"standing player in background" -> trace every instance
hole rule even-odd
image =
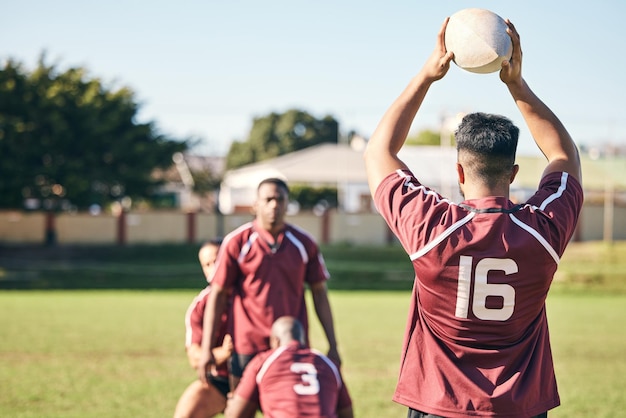
[[[328,340],[329,347],[328,356],[340,366],[332,314],[327,292],[326,281],[329,275],[317,244],[309,234],[285,221],[289,192],[287,184],[282,179],[270,178],[262,181],[257,188],[257,197],[254,207],[256,215],[253,221],[243,225],[226,236],[219,254],[211,292],[206,306],[199,377],[204,380],[212,371],[215,360],[211,350],[218,344],[213,332],[219,324],[219,319],[224,311],[229,296],[232,290],[233,304],[232,316],[234,352],[231,359],[232,389],[234,389],[246,365],[254,355],[269,348],[269,340],[272,324],[277,318],[287,315],[299,318],[308,336],[308,321],[305,300],[305,285],[309,286],[317,315]]]
[[[522,54],[519,35],[507,19],[508,30],[513,44],[513,57],[502,65],[500,76],[518,107],[536,143],[548,160],[538,190],[525,204],[515,205],[509,199],[510,185],[518,171],[515,158],[519,130],[505,117],[481,113],[466,115],[456,132],[458,181],[465,200],[460,204],[454,204],[421,183],[398,157],[413,121],[430,86],[447,74],[453,54],[446,51],[444,40],[447,19],[441,28],[435,50],[420,71],[386,112],[369,142],[365,154],[369,185],[378,209],[409,255],[416,273],[410,311],[403,346],[399,380],[393,400],[409,407],[408,418],[441,416],[449,418],[473,416],[506,417],[548,416],[546,411],[560,405],[549,339],[545,300],[561,256],[573,234],[583,202],[580,161],[576,146],[558,118],[532,91],[521,75]]]
[[[211,376],[207,382],[196,380],[190,384],[181,396],[176,407],[174,418],[204,418],[214,416],[223,411],[226,405],[227,394],[230,390],[227,362],[231,355],[233,347],[230,335],[226,334],[227,318],[224,314],[220,320],[220,324],[216,338],[219,345],[213,351],[216,361],[218,372],[216,376]],[[197,371],[201,355],[201,347],[204,312],[207,299],[211,291],[211,282],[215,268],[215,263],[221,240],[212,240],[203,244],[199,251],[198,256],[203,272],[209,285],[194,298],[185,315],[186,337],[185,345],[189,362],[192,368]]]
[[[348,391],[336,365],[324,355],[306,346],[304,339],[304,330],[297,319],[285,316],[276,320],[272,327],[270,341],[271,350],[259,354],[248,365],[238,386],[228,404],[225,414],[226,418],[252,418],[260,407],[265,417],[282,418],[302,417],[319,418],[353,418],[352,404]]]

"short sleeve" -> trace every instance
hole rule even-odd
[[[445,216],[449,216],[449,210],[452,202],[444,198],[440,194],[426,186],[422,185],[409,170],[398,170],[386,177],[379,185],[374,196],[374,201],[377,209],[393,233],[397,237],[407,253],[411,253],[428,241],[430,235],[441,225],[446,224]]]
[[[211,283],[219,286],[223,288],[232,288],[239,274],[240,269],[238,259],[240,251],[240,247],[237,239],[230,239],[222,244],[216,262],[214,275]]]
[[[549,238],[553,247],[559,249],[559,254],[562,255],[566,246],[574,233],[582,207],[584,198],[581,184],[574,178],[565,172],[555,172],[547,175],[542,179],[538,191],[526,203],[538,209],[546,218],[549,224],[550,230],[550,234]]]

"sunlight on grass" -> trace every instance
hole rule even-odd
[[[185,358],[183,317],[188,305],[203,285],[199,267],[195,265],[195,248],[190,247],[186,256],[179,250],[170,254],[164,249],[155,253],[142,248],[132,250],[140,255],[133,257],[110,248],[99,260],[100,252],[74,266],[66,261],[32,263],[0,269],[24,282],[51,288],[66,286],[107,286],[138,289],[184,287],[188,290],[96,290],[0,291],[0,409],[2,416],[23,418],[100,416],[104,417],[147,416],[170,416],[180,394],[195,377]],[[567,249],[548,300],[548,313],[562,406],[549,413],[551,417],[618,417],[626,410],[626,398],[622,395],[626,382],[626,331],[626,244],[574,243]],[[401,346],[410,298],[412,271],[407,257],[399,248],[361,249],[346,246],[324,250],[332,274],[330,296],[345,378],[354,400],[355,416],[362,418],[406,417],[406,408],[391,401],[397,378]],[[323,352],[328,348],[316,315],[311,313],[311,343]],[[145,271],[139,267],[150,262],[151,266]],[[346,290],[362,287],[369,290]]]
[[[4,330],[0,344],[0,409],[6,417],[82,417],[87,410],[89,416],[170,416],[180,393],[195,376],[186,361],[183,345],[183,315],[195,292],[187,291],[66,291],[34,292],[0,292],[0,329]],[[623,396],[626,372],[626,337],[622,325],[626,320],[626,295],[554,294],[547,300],[557,376],[563,405],[549,414],[554,417],[616,417],[626,410],[626,400]],[[410,292],[331,291],[330,297],[335,316],[344,376],[354,400],[355,415],[362,418],[406,416],[405,408],[391,401],[397,377],[402,339],[410,296]],[[313,314],[311,321],[311,341],[313,346],[325,352],[327,346],[319,323]]]

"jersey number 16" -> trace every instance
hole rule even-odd
[[[481,320],[504,321],[512,316],[515,304],[515,290],[511,285],[503,283],[487,283],[489,271],[503,271],[506,275],[518,273],[518,265],[511,259],[484,258],[478,261],[473,268],[474,260],[469,256],[461,256],[459,266],[458,285],[455,316],[459,318],[467,318],[469,313],[472,281],[472,270],[474,271],[473,300],[471,306],[473,314]],[[489,308],[485,305],[489,296],[502,298],[502,308]]]

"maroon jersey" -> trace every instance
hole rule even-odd
[[[188,308],[185,317],[185,326],[186,330],[185,341],[185,346],[188,347],[194,344],[201,345],[203,328],[204,315],[207,299],[211,290],[210,284],[196,296]],[[217,331],[217,344],[221,345],[228,330],[228,317],[226,312],[222,315],[220,328]],[[217,366],[218,375],[228,377],[227,363]]]
[[[307,313],[305,302],[305,282],[310,284],[327,280],[329,275],[317,244],[309,234],[291,225],[286,225],[276,240],[277,246],[273,249],[269,243],[274,241],[269,232],[256,226],[256,222],[250,222],[240,227],[226,236],[220,248],[212,282],[233,291],[233,341],[236,353],[250,355],[269,349],[269,337],[273,321],[282,316],[292,316],[300,320],[306,332],[308,328]]]
[[[266,418],[288,418],[297,417],[328,418],[337,417],[337,409],[343,409],[351,406],[351,399],[338,370],[332,361],[322,354],[312,349],[301,346],[295,341],[286,345],[259,354],[253,358],[244,373],[235,393],[245,399],[259,404]]]
[[[375,195],[376,205],[412,260],[416,276],[402,354],[399,380],[394,397],[395,401],[417,410],[447,417],[484,416],[520,417],[538,415],[560,404],[548,335],[545,300],[560,258],[573,234],[582,205],[583,195],[580,184],[566,173],[552,173],[543,178],[538,191],[524,205],[515,205],[504,197],[491,197],[454,204],[418,182],[411,172],[399,170],[383,180]]]

